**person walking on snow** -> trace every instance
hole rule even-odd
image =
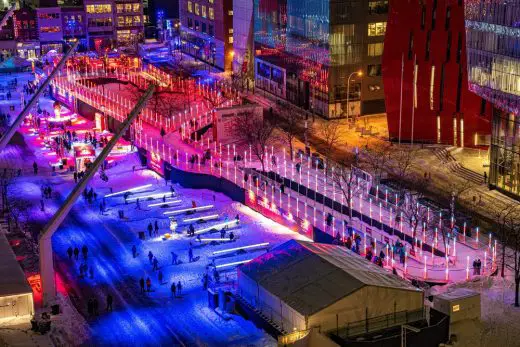
[[[83,245],[82,250],[83,258],[86,259],[87,259],[88,255],[88,249],[86,245]]]
[[[157,237],[159,234],[159,229],[158,222],[156,219],[154,225],[155,229],[155,233]]]
[[[70,261],[72,259],[73,251],[72,247],[69,247],[67,250],[67,253]]]
[[[151,264],[153,263],[153,259],[154,257],[152,251],[149,251],[148,256],[150,263]]]
[[[91,279],[93,279],[94,275],[94,270],[92,264],[89,268],[89,274]]]
[[[108,294],[106,298],[106,311],[109,312],[109,311],[112,312],[113,296],[112,298],[111,294]]]
[[[139,281],[141,292],[142,293],[146,292],[145,291],[145,282],[144,278],[141,278]]]
[[[189,259],[190,264],[193,260],[193,252],[192,247],[190,247],[188,252],[189,258]]]
[[[136,258],[137,250],[135,245],[133,245],[132,248],[132,252],[133,258]]]
[[[158,270],[158,261],[156,257],[154,257],[153,260],[153,271]]]
[[[172,265],[177,265],[177,255],[176,253],[172,251],[171,254],[172,261]]]
[[[148,225],[149,238],[150,237],[152,237],[153,227],[152,223],[150,222]]]
[[[33,170],[35,175],[39,174],[38,173],[38,166],[36,162],[33,162]]]
[[[177,286],[177,291],[180,297],[181,294],[182,296],[182,286],[180,281],[178,281]]]
[[[173,297],[176,297],[176,285],[174,281],[171,286],[171,292]]]
[[[74,254],[75,259],[78,260],[79,253],[79,249],[76,247],[75,247],[73,252]]]
[[[158,280],[160,285],[164,284],[163,283],[163,275],[162,271],[159,270],[158,275]]]
[[[148,276],[146,280],[147,292],[150,292],[151,288],[151,281],[149,277]]]

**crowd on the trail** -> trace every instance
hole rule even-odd
[[[82,245],[81,250],[76,246],[68,246],[67,253],[69,261],[76,261],[81,262],[79,265],[79,278],[84,279],[88,278],[90,279],[94,279],[94,268],[92,264],[88,265],[88,257],[89,251],[87,245]],[[95,296],[91,296],[88,300],[87,305],[87,310],[89,317],[95,316],[99,316],[99,302]],[[111,313],[113,304],[113,297],[109,292],[106,296],[106,311]],[[81,254],[81,260],[80,257],[80,252]]]

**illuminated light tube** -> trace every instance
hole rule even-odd
[[[178,210],[168,211],[163,213],[164,215],[175,214],[192,211],[206,210],[207,209],[213,208],[213,205],[209,205],[205,206],[195,207]]]
[[[131,192],[144,189],[152,186],[152,184],[148,184],[146,185],[137,187],[125,190],[119,192],[113,193],[104,196],[106,197],[110,197],[115,196],[121,194],[123,194],[127,192]]]
[[[169,201],[158,203],[156,203],[148,205],[148,207],[153,207],[158,206],[171,204],[180,203],[183,201],[181,200],[171,200],[173,201]]]
[[[126,199],[130,202],[131,201],[135,201],[138,199],[143,199],[161,197],[168,195],[172,195],[171,194],[170,192],[160,193],[148,195],[137,197]]]
[[[244,264],[249,262],[253,260],[254,259],[247,259],[249,260],[238,261],[230,263],[223,264],[219,265],[216,265],[215,268],[218,269],[220,268],[232,266]]]
[[[270,244],[267,242],[265,243],[263,243],[251,245],[229,249],[217,251],[213,252],[213,255],[222,254],[228,253],[240,250],[250,249],[255,248],[268,246]]]
[[[217,229],[219,228],[228,226],[234,224],[238,224],[236,220],[232,220],[234,221],[229,221],[214,225],[208,227],[195,231],[195,234],[201,234],[209,231],[213,229]]]
[[[201,216],[201,217],[185,219],[184,218],[183,223],[195,222],[201,220],[205,220],[205,221],[214,219],[218,219],[219,217],[218,213],[213,215]]]
[[[221,242],[228,242],[232,241],[228,238],[223,239],[221,238],[202,238],[201,237],[200,242],[210,242],[214,241]]]

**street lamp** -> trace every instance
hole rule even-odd
[[[359,71],[352,72],[349,76],[347,82],[347,121],[349,118],[349,96],[350,88],[350,80],[352,77],[352,76],[356,75],[360,77],[364,76],[363,75],[363,73],[360,69]]]

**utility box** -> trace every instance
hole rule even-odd
[[[450,323],[453,323],[464,320],[478,319],[480,322],[481,314],[480,294],[471,290],[462,288],[459,288],[452,291],[438,295],[434,297],[433,306],[435,309],[449,316],[450,316]]]

